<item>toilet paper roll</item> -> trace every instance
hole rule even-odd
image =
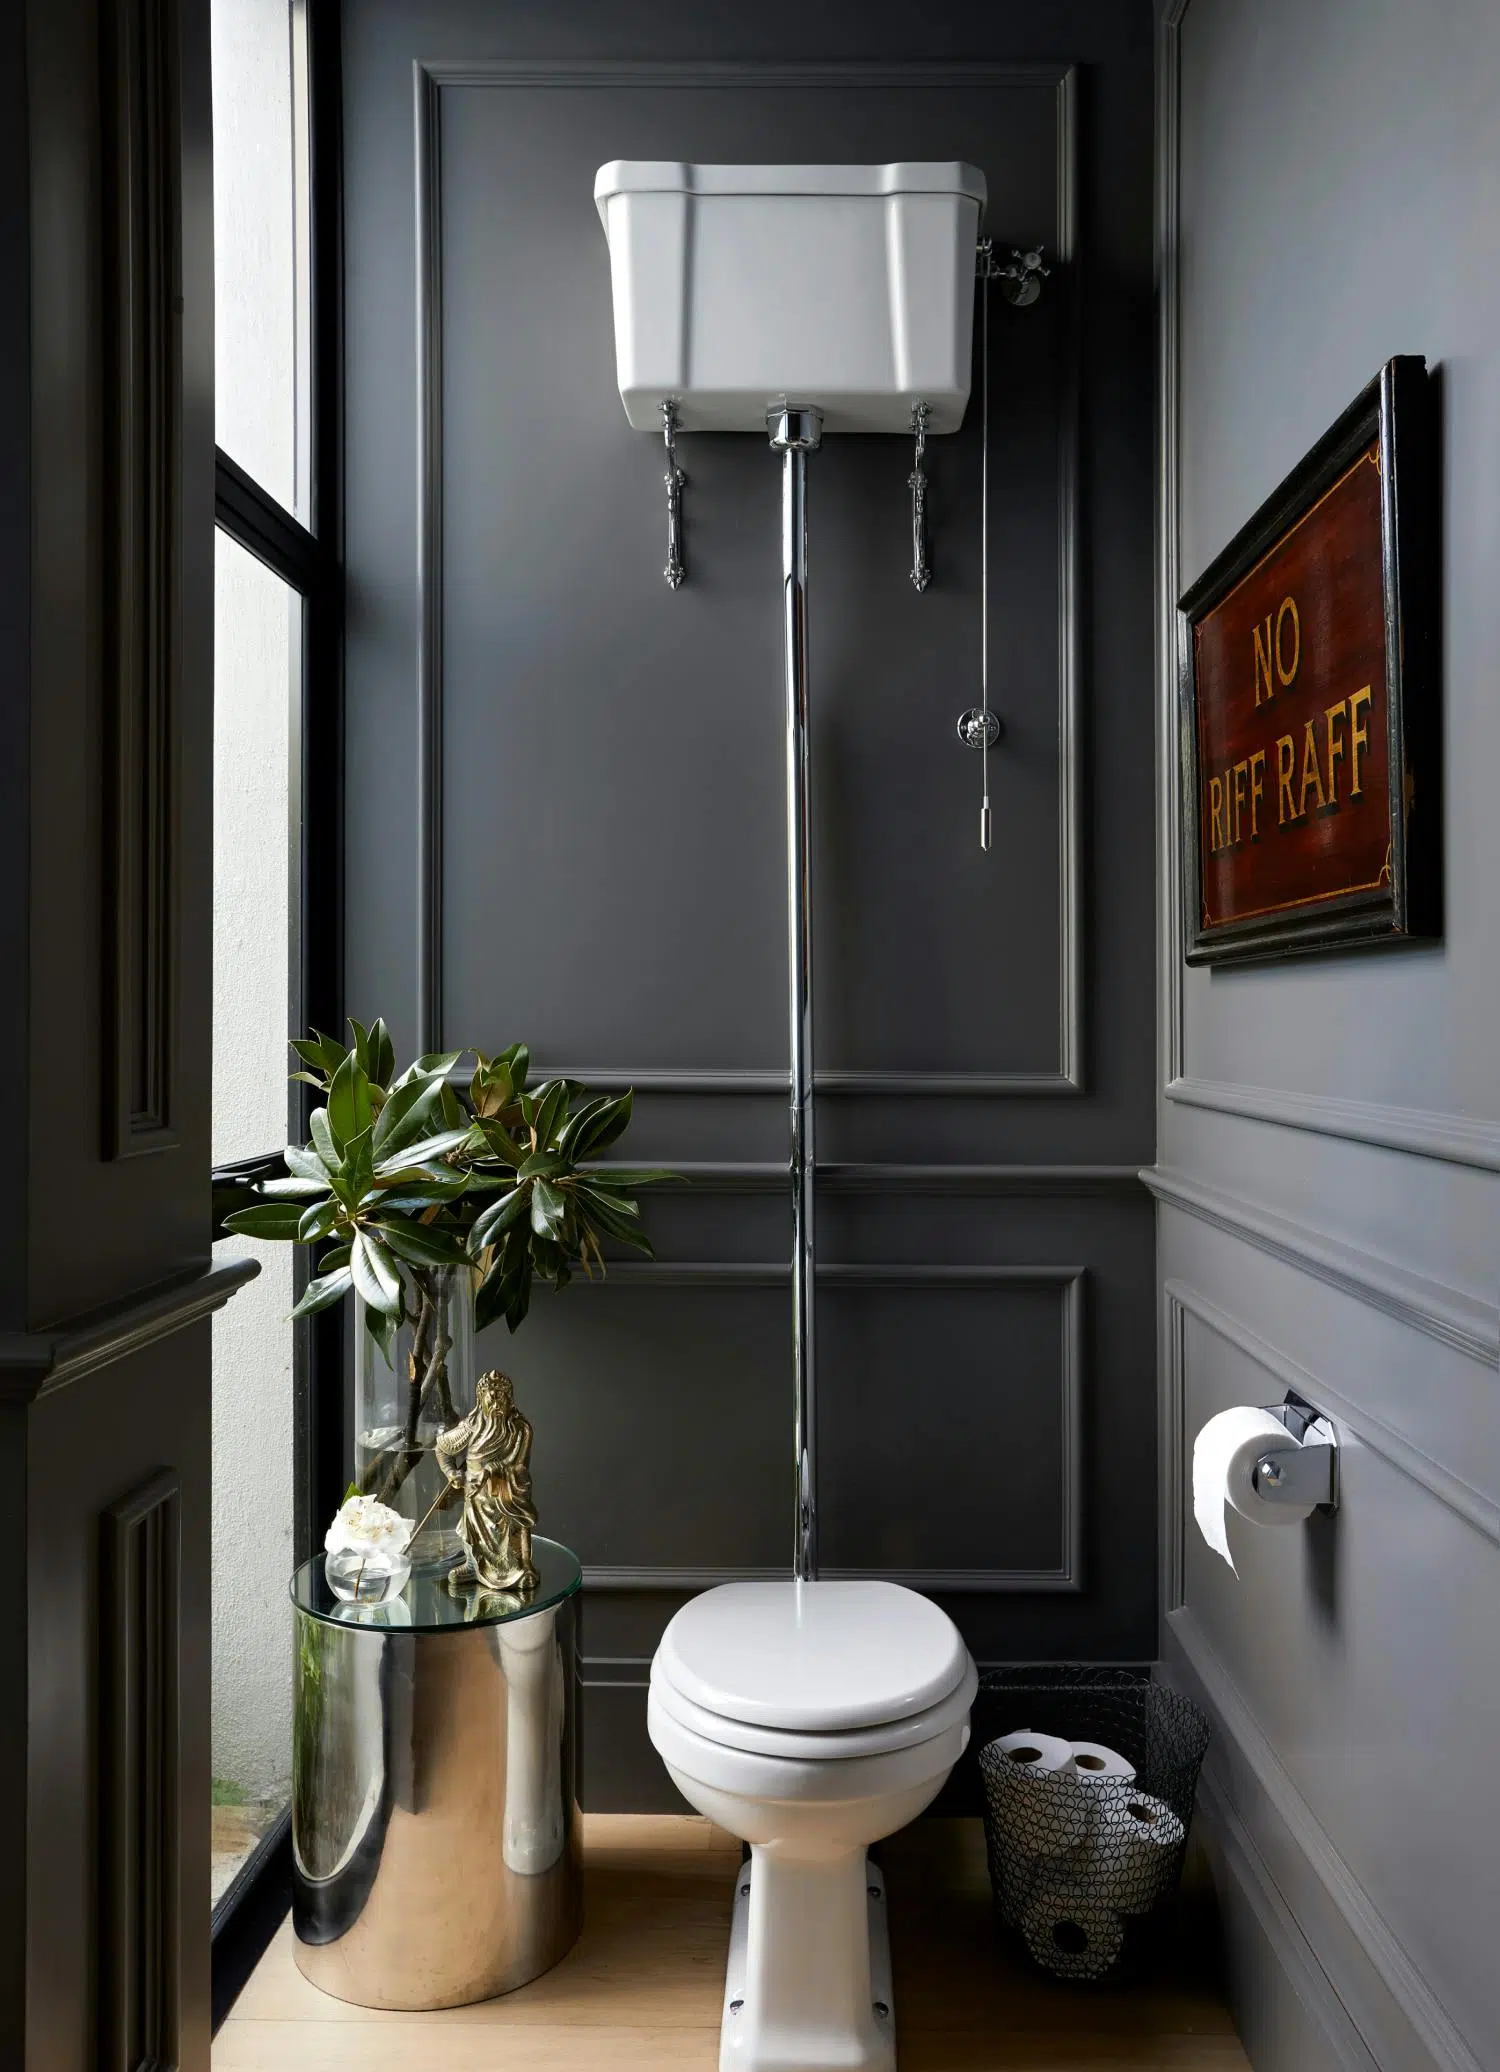
[[[1164,1801],[1139,1791],[1110,1787],[1101,1792],[1100,1821],[1077,1877],[1097,1899],[1122,1915],[1149,1912],[1173,1887],[1185,1836],[1184,1824]]]
[[[1267,1502],[1255,1492],[1251,1477],[1257,1460],[1271,1445],[1288,1446],[1290,1436],[1280,1421],[1264,1408],[1239,1406],[1217,1414],[1200,1429],[1194,1443],[1193,1466],[1194,1516],[1206,1543],[1236,1570],[1227,1535],[1227,1507],[1266,1528],[1296,1525],[1308,1519],[1314,1507]]]
[[[1061,1856],[1087,1841],[1098,1822],[1093,1796],[1076,1772],[1071,1744],[1059,1738],[1023,1730],[1001,1737],[986,1748],[985,1772],[990,1781],[993,1818],[1002,1844],[1023,1857]]]
[[[1114,1779],[1133,1783],[1137,1771],[1121,1754],[1105,1745],[1084,1741],[1076,1741],[1071,1744],[1076,1771],[1085,1783],[1093,1780]]]
[[[1055,1875],[1041,1879],[1024,1911],[1020,1925],[1029,1953],[1042,1968],[1063,1979],[1098,1980],[1108,1973],[1121,1953],[1125,1933],[1123,1919],[1080,1879]]]

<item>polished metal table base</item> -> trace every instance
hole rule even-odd
[[[423,1631],[378,1623],[386,1609],[340,1623],[298,1609],[293,1804],[295,1954],[302,1974],[330,1995],[368,2007],[429,2011],[509,1992],[556,1964],[576,1940],[581,1923],[581,1840],[576,1788],[577,1599],[568,1598],[524,1618]]]

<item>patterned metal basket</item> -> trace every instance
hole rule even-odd
[[[1118,1978],[1138,1968],[1155,1944],[1177,1888],[1199,1772],[1209,1737],[1208,1722],[1190,1701],[1139,1673],[1080,1667],[1019,1668],[985,1674],[972,1714],[985,1802],[985,1830],[992,1887],[1000,1918],[1019,1934],[1033,1962],[1054,1976],[1088,1983]],[[1051,1768],[1061,1757],[1055,1743],[1088,1744],[1066,1769]],[[1122,1758],[1129,1773],[1112,1774],[1106,1753]]]

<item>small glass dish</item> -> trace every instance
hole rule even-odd
[[[326,1554],[325,1571],[330,1590],[344,1602],[365,1605],[384,1604],[401,1595],[411,1575],[411,1563],[405,1552],[375,1548],[367,1550],[345,1547]]]

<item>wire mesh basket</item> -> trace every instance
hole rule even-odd
[[[1090,1983],[1119,1978],[1139,1968],[1156,1944],[1177,1888],[1198,1776],[1210,1734],[1207,1720],[1189,1700],[1138,1673],[1083,1666],[990,1671],[982,1678],[972,1717],[984,1795],[984,1822],[991,1882],[999,1917],[1019,1934],[1034,1964],[1057,1977]]]

